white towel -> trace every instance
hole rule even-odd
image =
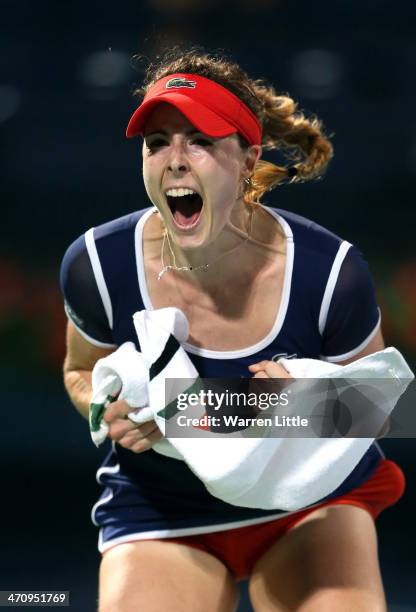
[[[189,331],[188,321],[182,311],[176,308],[165,308],[152,311],[143,310],[134,315],[134,323],[137,331],[142,352],[137,352],[133,342],[126,342],[110,355],[97,361],[92,374],[92,383],[93,393],[89,415],[91,437],[97,446],[105,442],[109,429],[103,418],[105,408],[116,399],[125,400],[129,405],[136,408],[127,416],[136,423],[141,424],[154,419],[162,433],[165,434],[165,417],[158,414],[165,406],[165,378],[185,378],[191,383],[198,378],[198,373],[180,344],[188,339]],[[156,452],[169,457],[179,459],[184,458],[167,439],[163,438],[152,447]],[[149,374],[153,378],[155,373],[163,364],[169,351],[173,353],[168,359],[168,368],[163,367],[163,375],[158,374],[157,380],[149,384]],[[189,386],[183,387],[173,384],[168,390],[172,400]],[[158,360],[162,353],[162,361]]]
[[[165,423],[169,418],[169,405],[176,402],[177,395],[187,390],[199,380],[199,375],[193,364],[181,345],[189,337],[189,325],[185,314],[174,306],[151,311],[143,310],[134,314],[133,319],[144,361],[148,370],[148,381],[149,405],[153,413],[153,417],[161,432],[165,435],[166,431]],[[177,459],[183,459],[182,444],[177,437],[152,446],[155,451]],[[205,410],[197,406],[193,411],[193,416],[202,416]]]
[[[194,429],[191,437],[171,437],[158,442],[153,449],[172,457],[184,459],[190,468],[202,481],[211,494],[229,503],[239,506],[268,509],[296,510],[314,503],[334,491],[352,471],[375,438],[275,438],[266,432],[266,437],[245,437],[258,431],[253,427],[243,434],[236,432],[221,436],[212,432]],[[180,345],[188,337],[188,327],[185,315],[175,307],[151,311],[141,311],[133,316],[143,354],[136,354],[133,343],[127,343],[110,356],[96,363],[93,375],[94,398],[99,397],[102,403],[108,395],[108,371],[103,369],[110,358],[119,359],[120,365],[114,373],[120,379],[117,387],[129,389],[130,400],[123,390],[120,395],[133,406],[149,406],[150,410],[141,413],[137,418],[154,419],[164,435],[174,397],[198,383],[198,374],[189,358]],[[383,400],[381,409],[385,419],[391,412],[413,375],[402,356],[393,347],[366,357],[346,366],[341,366],[315,360],[279,360],[293,377],[347,379],[378,379],[375,388]],[[309,386],[302,397],[302,385],[294,404],[293,413],[309,415],[311,407],[307,405]],[[187,416],[202,416],[205,407],[195,406],[192,415],[186,410]],[[144,388],[148,382],[148,397],[144,397]],[[380,386],[383,379],[390,383]],[[128,360],[129,368],[122,366]]]
[[[374,441],[374,437],[368,438],[337,437],[333,438],[274,438],[270,436],[262,439],[250,440],[252,447],[248,453],[240,445],[248,440],[230,440],[240,458],[239,463],[228,464],[226,472],[221,475],[221,465],[217,463],[218,471],[214,476],[212,462],[208,471],[203,472],[199,461],[198,466],[200,475],[211,493],[235,505],[255,508],[296,510],[317,502],[333,492],[348,476]],[[399,352],[392,347],[343,366],[309,359],[290,360],[286,359],[279,360],[292,376],[306,378],[331,378],[335,385],[337,380],[348,379],[349,389],[360,388],[360,380],[365,382],[366,392],[370,398],[373,394],[378,400],[378,421],[381,426],[414,376]],[[304,384],[304,394],[302,394],[302,381],[292,408],[293,414],[310,416],[312,404],[308,406],[308,398],[312,396],[310,383]],[[221,450],[218,446],[216,454],[220,461]],[[375,386],[370,385],[372,378]]]
[[[107,406],[116,399],[124,400],[133,407],[148,407],[148,369],[145,364],[142,355],[136,351],[133,342],[126,342],[110,355],[97,361],[92,373],[92,385],[93,393],[89,413],[89,420],[91,436],[94,442],[98,446],[103,443],[107,436],[109,429],[107,424],[103,419],[104,411]],[[153,419],[153,414],[149,408],[145,408],[141,413],[142,422]],[[134,420],[136,412],[132,411],[129,416]]]

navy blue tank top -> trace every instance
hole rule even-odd
[[[282,295],[274,324],[267,336],[254,345],[234,351],[216,351],[200,348],[187,343],[183,346],[201,376],[205,378],[236,378],[249,376],[248,365],[262,360],[270,360],[279,356],[320,359],[339,363],[361,352],[376,333],[380,324],[380,312],[377,306],[374,288],[367,264],[358,250],[349,243],[308,219],[280,209],[264,207],[280,224],[286,236],[287,252]],[[144,271],[142,239],[144,223],[157,209],[149,208],[125,216],[89,230],[68,248],[61,267],[61,284],[67,315],[80,334],[93,345],[112,348],[131,340],[140,349],[132,318],[135,311],[153,308],[147,289]],[[232,506],[210,495],[198,479],[182,461],[162,456],[152,450],[137,454],[114,444],[113,449],[100,470],[100,482],[125,493],[115,504],[123,507],[127,521],[129,515],[129,505],[133,505],[140,516],[141,529],[150,531],[164,529],[174,531],[183,526],[208,526],[213,531],[216,525],[261,520],[269,515],[278,516],[279,510],[257,510]],[[377,443],[374,443],[345,481],[328,498],[341,495],[360,485],[371,476],[383,455]]]

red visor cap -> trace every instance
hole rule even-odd
[[[149,90],[142,103],[133,114],[129,122],[125,135],[130,138],[139,135],[143,135],[148,117],[153,109],[160,103],[168,103],[172,105],[185,115],[190,122],[202,133],[212,137],[225,137],[238,132],[251,144],[261,144],[262,130],[259,122],[253,113],[240,99],[225,88],[211,80],[200,75],[182,74],[173,74],[158,81]]]

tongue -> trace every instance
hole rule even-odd
[[[198,220],[202,207],[202,201],[199,195],[191,197],[184,196],[175,199],[175,207],[174,218],[179,225],[186,226],[191,226]]]
[[[179,225],[186,226],[190,226],[194,224],[197,220],[200,214],[200,210],[194,213],[190,216],[185,215],[181,211],[177,209],[174,214],[174,217],[176,221]]]

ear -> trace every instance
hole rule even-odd
[[[262,147],[259,145],[252,145],[245,150],[245,156],[244,160],[241,174],[242,178],[246,178],[250,177],[253,173],[257,162],[260,158],[262,154]]]

